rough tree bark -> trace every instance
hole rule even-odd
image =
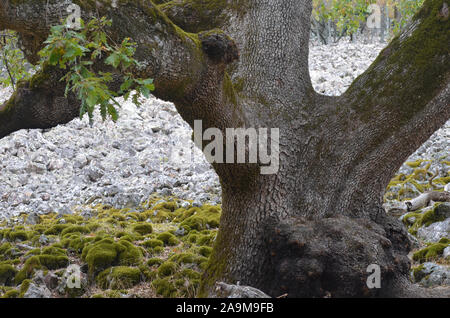
[[[146,66],[136,72],[155,79],[157,97],[174,102],[181,115],[192,127],[195,119],[203,119],[203,128],[267,127],[280,129],[280,169],[276,175],[260,175],[258,165],[213,164],[223,187],[223,211],[219,233],[209,266],[203,277],[201,296],[214,295],[213,285],[217,280],[257,287],[273,297],[288,293],[289,297],[356,296],[412,296],[443,295],[444,291],[424,291],[408,281],[410,244],[403,224],[387,215],[382,208],[382,197],[387,184],[404,161],[450,117],[449,13],[447,0],[427,0],[407,30],[393,40],[366,72],[355,81],[344,95],[337,97],[322,96],[313,90],[308,72],[308,50],[311,7],[311,0],[226,0],[120,1],[115,9],[109,1],[4,0],[0,5],[0,29],[8,28],[19,32],[29,60],[33,62],[51,23],[58,20],[69,2],[80,4],[85,18],[94,15],[107,16],[113,19],[111,34],[119,39],[129,35],[138,42],[137,58]],[[68,121],[79,113],[76,99],[64,100],[57,70],[46,69],[27,83],[20,83],[16,94],[0,108],[0,138],[20,128],[50,127]],[[369,264],[380,264],[382,272],[382,288],[370,290],[366,284]]]

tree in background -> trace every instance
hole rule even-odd
[[[20,49],[17,36],[15,32],[4,30],[0,35],[0,58],[2,69],[2,76],[0,76],[0,85],[7,87],[7,86],[11,86],[15,91],[16,85],[19,81],[29,79],[34,73],[34,67],[28,63],[27,63],[23,53]]]
[[[423,0],[313,0],[312,30],[324,44],[328,44],[331,36],[336,43],[345,35],[352,36],[367,29],[366,22],[370,15],[377,13],[370,10],[370,5],[376,4],[380,9],[381,18],[385,20],[379,31],[382,33],[388,33],[391,37],[397,35],[419,9],[423,5]]]

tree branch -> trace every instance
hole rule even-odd
[[[65,74],[57,68],[44,68],[44,71],[39,71],[30,81],[18,83],[15,91],[8,101],[0,106],[0,138],[20,129],[31,128],[47,128],[66,123],[76,117],[79,113],[79,102],[71,93],[67,99],[64,95],[65,83],[53,79],[60,78]]]
[[[172,0],[159,5],[160,10],[166,14],[174,23],[186,31],[196,33],[209,30],[216,28],[223,28],[231,22],[232,13],[236,13],[243,15],[248,5],[248,1],[242,0]]]
[[[22,0],[10,1],[0,4],[0,29],[6,28],[20,32],[23,38],[39,39],[45,38],[51,25],[60,23],[61,19],[67,15],[65,8],[72,2],[80,5],[83,19],[88,20],[94,16],[106,16],[114,21],[109,34],[117,43],[126,37],[130,37],[139,44],[134,57],[144,66],[135,70],[136,76],[146,78],[155,78],[155,96],[175,103],[182,116],[193,126],[194,119],[208,118],[208,124],[213,125],[219,122],[232,128],[238,107],[228,107],[233,99],[232,93],[224,92],[226,65],[238,58],[237,48],[232,39],[219,30],[195,34],[185,32],[173,23],[150,1],[131,0],[126,3],[118,2],[114,9],[109,0],[98,0],[93,6],[92,1],[84,0],[62,2],[54,0]],[[24,122],[10,122],[19,118],[19,114],[25,112],[15,108],[23,104],[24,97],[30,108],[38,108],[43,112],[47,111],[55,113],[55,98],[60,99],[64,92],[58,84],[60,77],[57,71],[50,74],[37,74],[29,83],[22,83],[16,94],[0,108],[0,121],[3,126],[0,130],[0,138],[9,133],[20,128],[49,127],[66,122],[77,115],[71,101],[67,104],[68,109],[56,112],[64,116],[50,116],[52,120],[47,120],[39,115]],[[44,86],[36,85],[41,75],[45,76],[50,85]],[[29,50],[35,55],[42,43],[26,42],[35,45]],[[40,89],[49,89],[48,93],[39,92]],[[96,67],[102,68],[100,61]],[[27,113],[32,116],[38,113]],[[205,104],[212,108],[205,108]],[[66,107],[64,102],[61,107]]]
[[[407,158],[450,118],[450,53],[448,49],[450,42],[450,24],[448,10],[445,10],[447,0],[427,0],[420,11],[413,19],[408,28],[388,45],[365,73],[358,77],[345,94],[336,99],[331,111],[338,116],[331,131],[336,144],[346,145],[346,149],[338,151],[350,154],[340,161],[346,176],[350,181],[355,175],[364,176],[358,185],[342,183],[342,191],[337,195],[343,198],[349,197],[353,199],[341,201],[362,201],[363,193],[357,193],[355,189],[367,187],[371,183],[373,193],[365,196],[373,199],[380,198],[390,180]],[[344,211],[350,207],[342,206]],[[336,152],[335,157],[341,156]]]

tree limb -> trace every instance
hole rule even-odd
[[[199,33],[198,32],[210,30],[214,28],[223,28],[232,21],[229,19],[231,18],[230,9],[242,15],[248,6],[248,2],[241,0],[172,0],[159,5],[160,10],[166,14],[173,22],[187,32]]]
[[[0,29],[6,28],[20,32],[23,38],[34,39],[44,39],[51,25],[60,23],[68,4],[73,3],[80,5],[83,19],[87,20],[94,16],[106,16],[114,21],[108,34],[118,43],[125,37],[130,37],[138,43],[135,57],[144,67],[135,70],[136,76],[155,79],[155,96],[175,103],[182,116],[192,125],[195,119],[208,117],[211,125],[225,122],[232,128],[231,122],[235,120],[237,107],[226,107],[232,99],[231,95],[223,93],[226,65],[238,58],[238,51],[232,39],[219,30],[195,34],[185,32],[173,23],[150,1],[135,0],[124,3],[119,2],[114,9],[108,0],[98,0],[93,6],[92,1],[84,0],[62,2],[54,0],[37,1],[33,0],[21,0],[0,3]],[[37,75],[28,83],[22,83],[15,95],[0,108],[0,138],[18,129],[25,128],[47,128],[66,122],[78,114],[75,100],[60,105],[62,110],[55,112],[56,100],[60,101],[64,91],[58,83],[60,78],[56,73],[46,74],[47,69]],[[46,109],[55,115],[48,115],[51,120],[37,116],[37,112],[31,112],[19,109],[19,105],[33,109],[39,109],[42,114]],[[33,42],[34,47],[28,47],[34,56],[42,43],[27,40],[27,44]],[[204,108],[203,99],[209,100],[209,104],[216,112]],[[13,122],[25,117],[17,115],[22,113],[32,116],[25,121]],[[46,76],[45,86],[41,86],[40,76]],[[27,107],[21,100],[26,96]],[[96,68],[103,69],[100,61]],[[52,91],[45,93],[39,90],[46,89]]]
[[[66,123],[79,115],[79,102],[72,93],[66,98],[64,95],[65,83],[55,80],[61,78],[65,73],[56,68],[44,68],[44,71],[40,71],[29,81],[23,81],[18,83],[15,91],[8,101],[0,106],[0,138],[20,129],[31,128],[47,128]]]
[[[450,52],[448,48],[450,44],[450,23],[448,11],[445,4],[447,0],[427,0],[407,29],[393,40],[380,54],[366,72],[356,79],[349,89],[341,96],[336,99],[334,105],[329,108],[338,118],[335,122],[330,134],[337,144],[347,145],[345,150],[340,148],[340,152],[349,152],[349,156],[341,160],[342,165],[346,170],[346,179],[352,180],[354,175],[365,175],[358,185],[344,183],[340,186],[343,190],[337,195],[345,200],[350,197],[354,201],[361,201],[364,194],[355,192],[354,188],[363,188],[370,183],[372,188],[372,200],[380,198],[390,180],[415,149],[419,148],[424,142],[450,118]],[[342,210],[349,209],[343,205]]]

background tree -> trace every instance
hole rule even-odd
[[[346,35],[349,35],[353,41],[358,33],[362,33],[368,29],[366,23],[369,16],[374,13],[369,11],[369,5],[374,4],[379,5],[381,17],[380,29],[374,29],[379,35],[382,40],[386,34],[390,38],[398,34],[406,25],[411,18],[419,9],[423,5],[423,0],[313,0],[312,31],[313,33],[322,43],[327,44],[332,40],[336,43]]]
[[[247,0],[133,1],[120,1],[114,8],[109,0],[87,1],[25,0],[7,1],[0,3],[0,28],[18,31],[28,61],[35,63],[51,26],[59,22],[70,2],[81,5],[84,20],[97,16],[105,16],[113,22],[107,33],[117,43],[128,36],[137,42],[135,57],[141,65],[133,70],[137,78],[155,78],[155,97],[174,102],[181,115],[192,127],[195,119],[203,119],[203,128],[268,127],[280,128],[280,171],[275,175],[261,175],[257,164],[214,164],[223,188],[223,213],[215,248],[203,278],[201,295],[214,295],[214,284],[217,280],[254,286],[275,297],[287,293],[291,296],[422,296],[428,294],[408,281],[410,244],[404,225],[386,214],[381,206],[385,188],[403,162],[450,117],[449,54],[449,10],[446,0],[427,0],[408,28],[393,40],[364,74],[360,75],[342,97],[319,96],[312,88],[308,67],[308,47],[312,3],[307,0]],[[79,115],[80,101],[71,93],[65,96],[64,70],[47,64],[31,80],[20,82],[11,98],[0,107],[0,137],[22,128],[47,128],[66,122]],[[383,288],[370,290],[366,286],[367,268],[371,264],[381,265]],[[94,67],[111,72],[119,85],[123,81],[120,71],[109,68],[99,61]]]

